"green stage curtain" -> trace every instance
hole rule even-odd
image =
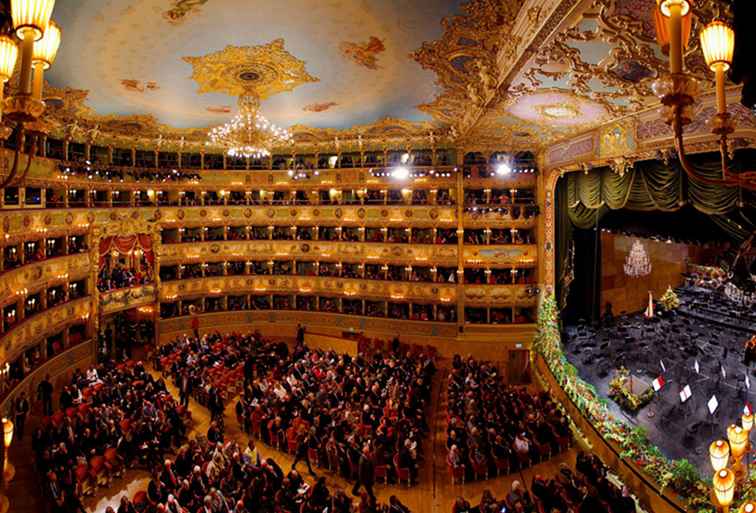
[[[624,208],[643,211],[675,211],[688,203],[701,212],[706,214],[730,236],[739,241],[744,240],[754,229],[754,224],[740,208],[752,208],[756,203],[756,194],[736,187],[725,187],[710,185],[688,178],[677,162],[668,165],[658,161],[637,162],[634,167],[621,176],[608,167],[594,169],[588,172],[570,173],[566,178],[568,217],[575,227],[585,229],[595,226],[608,209],[616,210]],[[721,168],[719,160],[708,156],[698,156],[693,159],[696,167],[706,178],[721,178]]]

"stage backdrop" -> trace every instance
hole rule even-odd
[[[652,291],[655,299],[659,298],[670,285],[674,288],[682,283],[682,273],[686,271],[686,260],[696,263],[701,259],[704,250],[698,246],[663,242],[640,238],[652,262],[652,270],[649,275],[639,278],[632,278],[625,275],[623,267],[634,240],[639,238],[603,232],[601,237],[602,249],[601,312],[604,313],[606,302],[612,303],[614,315],[619,315],[621,311],[634,312],[645,309],[648,303],[648,292]]]

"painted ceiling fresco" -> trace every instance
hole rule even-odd
[[[372,122],[384,117],[396,117],[408,120],[429,120],[429,116],[415,107],[434,95],[434,75],[422,69],[409,55],[426,40],[435,39],[441,34],[441,19],[457,10],[458,0],[63,0],[57,1],[54,16],[64,29],[63,43],[56,63],[47,78],[53,86],[88,90],[87,106],[102,115],[116,114],[129,115],[154,114],[159,122],[181,128],[208,126],[224,121],[229,110],[235,110],[236,98],[222,87],[197,84],[206,70],[193,78],[191,59],[222,51],[228,47],[263,47],[277,41],[290,58],[301,61],[308,78],[265,99],[261,111],[275,123],[286,126],[301,123],[310,126],[340,128]]]
[[[463,147],[536,149],[657,104],[650,86],[669,66],[655,39],[652,0],[255,0],[58,0],[54,15],[65,29],[59,58],[48,77],[54,94],[64,98],[50,111],[60,127],[86,134],[134,134],[154,140],[203,141],[207,127],[224,122],[236,109],[236,97],[250,87],[263,99],[261,111],[276,124],[293,128],[296,142],[361,147],[370,137],[420,139],[423,145],[443,140]],[[695,22],[686,64],[707,89],[712,83],[696,45],[699,22]],[[707,22],[713,16],[715,0],[702,0],[694,5],[696,17]]]

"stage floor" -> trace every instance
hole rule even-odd
[[[698,467],[704,477],[712,476],[707,447],[715,439],[726,439],[726,426],[738,421],[747,401],[756,409],[756,370],[744,364],[745,342],[756,333],[756,310],[737,307],[723,296],[705,289],[686,288],[677,290],[681,303],[680,308],[671,314],[663,313],[652,319],[645,319],[641,312],[616,318],[612,325],[599,327],[579,326],[566,327],[563,337],[568,360],[576,366],[582,378],[596,387],[601,396],[608,398],[609,384],[618,368],[624,366],[631,374],[637,390],[639,381],[650,386],[653,380],[662,375],[665,381],[664,387],[649,404],[634,414],[623,410],[609,398],[610,408],[617,417],[624,419],[632,426],[641,426],[647,430],[650,439],[669,458],[686,458]],[[709,414],[707,404],[714,394],[719,404],[714,416]],[[693,394],[683,405],[679,393],[687,384]],[[751,384],[750,391],[746,386],[746,374]]]

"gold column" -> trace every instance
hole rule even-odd
[[[464,151],[458,154],[458,170],[456,176],[457,236],[458,240],[457,247],[458,259],[457,282],[456,288],[457,300],[457,319],[458,333],[463,332],[465,322],[464,281],[464,176],[461,159],[464,155]]]
[[[538,261],[536,281],[542,289],[546,279],[545,273],[544,250],[544,244],[552,241],[546,241],[545,213],[546,209],[555,209],[553,191],[547,190],[549,180],[545,168],[545,154],[542,150],[536,157],[536,161],[539,172],[536,179],[536,198],[542,214],[537,217],[536,230],[536,235],[537,257]],[[547,199],[549,204],[547,206]]]

